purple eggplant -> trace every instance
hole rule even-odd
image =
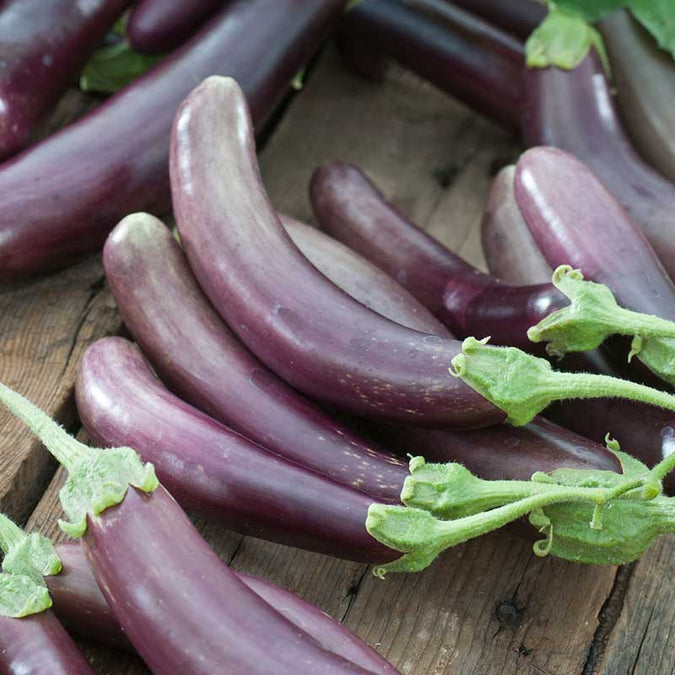
[[[232,78],[211,77],[194,90],[179,109],[172,136],[171,177],[174,210],[179,231],[190,265],[203,290],[234,332],[266,364],[298,390],[322,402],[367,417],[426,425],[465,427],[487,426],[503,419],[503,414],[460,380],[447,376],[448,363],[461,347],[455,340],[422,334],[389,321],[350,298],[311,265],[285,232],[264,191],[256,160],[250,117],[242,91]]]
[[[104,248],[104,263],[107,279],[127,327],[165,384],[183,399],[257,443],[292,461],[349,485],[358,477],[362,478],[361,490],[379,501],[393,501],[399,498],[399,485],[407,473],[406,464],[380,450],[286,385],[253,356],[228,329],[204,296],[193,277],[181,248],[161,222],[149,215],[137,214],[125,218],[111,234]]]
[[[114,647],[132,649],[96,582],[83,550],[78,542],[65,542],[55,545],[63,564],[63,571],[59,574],[45,578],[54,604],[54,612],[68,628],[77,634]],[[388,662],[334,619],[294,594],[266,580],[236,571],[235,575],[259,596],[301,630],[306,632],[324,648],[362,667],[370,672],[386,674],[397,672]]]
[[[286,460],[253,443],[178,399],[158,382],[139,350],[127,340],[112,337],[100,340],[88,349],[82,361],[76,387],[78,413],[88,433],[103,447],[129,446],[134,448],[144,460],[153,464],[162,483],[187,511],[221,523],[238,532],[339,557],[369,562],[393,556],[367,533],[364,525],[372,498]],[[392,489],[400,494],[406,473],[401,471],[401,480]],[[362,471],[344,479],[360,484]]]
[[[420,75],[451,95],[457,97],[474,109],[491,117],[509,128],[517,129],[519,125],[522,88],[523,47],[519,41],[460,8],[441,0],[361,0],[346,13],[341,25],[341,34],[349,46],[348,53],[371,60],[367,53],[385,54]]]
[[[480,17],[494,26],[506,31],[521,39],[526,39],[543,20],[547,13],[546,5],[535,0],[492,0],[450,0],[455,4]]]
[[[523,120],[523,135],[528,146],[554,146],[571,153],[584,162],[622,206],[635,224],[641,228],[670,275],[675,277],[675,186],[647,165],[636,153],[625,134],[618,118],[605,75],[598,56],[593,50],[574,70],[564,70],[552,67],[526,69]]]
[[[636,148],[645,159],[671,181],[675,181],[675,116],[673,112],[673,92],[675,88],[675,65],[671,56],[665,51],[659,48],[651,35],[624,9],[609,15],[599,24],[607,49],[617,90],[617,101],[622,120]]]
[[[505,283],[518,286],[551,282],[552,269],[539,249],[523,218],[515,198],[513,185],[516,166],[510,165],[500,170],[492,184],[481,224],[481,237],[483,250],[490,273]]]
[[[49,609],[23,618],[15,618],[0,616],[0,672],[4,675],[83,675],[94,675],[93,671],[57,618]]]
[[[226,73],[236,77],[247,94],[256,126],[260,127],[287,89],[294,75],[317,48],[332,22],[342,13],[343,0],[239,0],[222,11],[185,46],[88,115],[0,167],[0,193],[4,196],[0,223],[0,281],[61,267],[100,247],[115,223],[129,211],[146,210],[160,213],[169,209],[170,199],[168,176],[169,134],[178,104],[195,84],[212,73]]]
[[[85,3],[68,0],[6,0],[0,8],[0,160],[14,154],[28,143],[35,128],[86,63],[90,55],[104,37],[109,28],[131,0],[91,0]]]
[[[389,319],[409,328],[434,335],[449,337],[448,329],[407,291],[387,274],[346,246],[317,229],[281,214],[280,220],[296,245],[310,262],[324,275],[348,294],[366,306]]]
[[[141,0],[134,8],[130,14],[126,29],[126,34],[132,48],[138,52],[152,54],[162,54],[170,52],[188,39],[208,17],[224,4],[224,0],[192,0],[188,2],[173,0]]]

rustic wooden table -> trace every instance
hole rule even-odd
[[[345,624],[407,674],[422,675],[433,673],[481,674],[675,673],[675,538],[662,538],[638,563],[625,567],[587,567],[533,556],[530,545],[506,533],[497,533],[452,549],[423,574],[375,579],[366,566],[244,537],[204,523],[198,525],[206,538],[230,565],[270,579],[308,599]],[[408,73],[393,68],[382,84],[367,83],[345,70],[330,44],[316,63],[303,90],[295,96],[260,154],[264,180],[274,203],[282,211],[306,221],[313,221],[306,190],[311,172],[322,160],[339,159],[360,164],[402,211],[472,262],[483,266],[478,230],[480,216],[493,174],[518,155],[517,140]],[[0,379],[30,397],[74,432],[80,429],[73,399],[73,383],[83,350],[99,337],[124,331],[105,281],[98,255],[60,274],[0,288]],[[63,477],[47,454],[16,421],[0,410],[0,509],[29,527],[59,539],[57,493]],[[97,673],[117,675],[148,672],[137,658],[90,644],[83,645]],[[85,107],[82,97],[71,91],[50,123],[55,127]]]

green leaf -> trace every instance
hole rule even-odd
[[[629,0],[555,0],[555,6],[566,11],[571,14],[575,14],[589,22],[593,22],[598,20],[610,13],[625,6]],[[654,0],[646,0],[651,3]]]
[[[675,59],[675,7],[672,0],[631,0],[629,4],[631,11],[636,18],[652,35],[660,47],[669,52]]]
[[[96,51],[85,67],[80,79],[80,88],[85,91],[92,91],[106,93],[113,93],[122,88],[157,64],[164,57],[147,55],[134,52],[125,40],[116,44],[104,47]]]

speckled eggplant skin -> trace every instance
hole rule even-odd
[[[107,279],[126,326],[164,383],[181,398],[262,446],[290,460],[350,486],[358,479],[358,488],[376,501],[397,502],[400,494],[400,486],[407,473],[407,465],[357,434],[286,384],[248,351],[217,314],[195,281],[180,246],[160,220],[146,214],[135,214],[124,219],[111,234],[104,248],[104,265]]]
[[[93,51],[103,39],[107,31],[131,0],[90,0],[86,2],[75,2],[71,0],[6,0],[0,7],[0,160],[4,160],[27,145],[37,125],[79,73]]]
[[[221,523],[238,532],[339,557],[369,562],[399,557],[396,553],[381,545],[366,532],[365,523],[372,498],[280,457],[255,444],[187,404],[163,387],[136,346],[122,338],[111,337],[97,341],[85,353],[78,376],[76,394],[79,415],[89,434],[104,447],[133,447],[146,462],[155,465],[160,481],[187,511]],[[396,489],[401,493],[404,471]]]
[[[80,540],[98,585],[126,635],[148,667],[157,675],[211,675],[220,671],[235,675],[280,674],[367,673],[363,669],[321,648],[316,641],[285,618],[251,590],[225,565],[202,538],[178,504],[163,487],[147,495],[130,487],[122,502],[96,517],[88,516],[87,531]]]
[[[23,277],[65,266],[87,253],[98,250],[115,224],[129,212],[143,210],[162,214],[170,207],[168,168],[170,129],[179,103],[203,77],[220,73],[236,77],[246,93],[257,128],[262,124],[286,92],[291,80],[314,51],[342,10],[343,0],[239,0],[224,8],[187,44],[83,118],[0,166],[0,194],[4,195],[0,217],[0,280]]]
[[[322,402],[367,417],[426,425],[465,427],[487,426],[503,419],[503,414],[460,380],[447,375],[451,359],[460,351],[460,344],[454,340],[426,335],[400,326],[365,308],[319,273],[292,242],[282,226],[264,190],[257,165],[250,118],[245,99],[236,82],[229,78],[209,78],[192,92],[180,108],[172,133],[171,178],[174,208],[179,232],[191,267],[201,287],[234,332],[268,366],[298,390]]]
[[[626,211],[631,219],[644,233],[670,275],[675,277],[675,185],[663,177],[645,163],[632,146],[621,125],[600,60],[593,50],[574,70],[569,71],[556,68],[528,68],[525,72],[525,91],[523,111],[523,135],[527,146],[554,146],[574,155],[585,163]]]
[[[92,670],[54,614],[48,610],[21,619],[0,616],[0,674],[5,675],[85,675],[95,675]]]
[[[63,571],[59,574],[46,579],[54,605],[54,611],[67,628],[77,634],[114,647],[133,649],[121,629],[97,584],[83,550],[79,542],[63,542],[56,545],[56,550],[63,563]],[[300,629],[306,632],[324,648],[374,673],[392,674],[398,672],[375,651],[346,629],[342,624],[294,594],[269,581],[235,570],[235,575],[253,591]]]
[[[205,20],[225,4],[225,0],[191,0],[187,2],[179,0],[141,0],[130,13],[126,29],[127,40],[135,51],[151,54],[165,54],[179,46],[192,35]]]

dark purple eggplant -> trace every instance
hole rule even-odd
[[[666,51],[659,48],[651,35],[624,9],[611,14],[601,21],[600,26],[612,68],[612,76],[617,88],[617,101],[622,120],[636,148],[645,159],[671,181],[675,181],[675,116],[673,112],[673,92],[675,88],[675,65],[672,58]]]
[[[317,229],[281,214],[280,220],[296,245],[310,262],[323,274],[344,291],[364,305],[389,319],[409,328],[434,335],[449,337],[448,329],[394,279],[370,262],[346,246]]]
[[[221,523],[238,532],[339,557],[368,562],[393,556],[366,532],[364,525],[372,498],[286,460],[255,444],[183,402],[159,383],[138,349],[126,339],[110,337],[98,341],[87,350],[81,365],[76,387],[78,413],[88,433],[103,447],[132,446],[145,461],[153,464],[161,481],[185,510]],[[345,477],[345,481],[360,482],[361,473]],[[401,481],[393,488],[400,494],[406,473],[402,471]]]
[[[246,93],[258,129],[287,90],[294,75],[317,48],[332,22],[340,15],[344,0],[238,0],[223,10],[185,46],[88,115],[0,167],[0,193],[4,196],[0,225],[0,280],[25,276],[63,266],[100,247],[113,226],[129,211],[146,210],[160,213],[169,209],[170,197],[168,177],[169,134],[178,104],[196,83],[210,74],[225,73],[237,78]]]
[[[250,117],[241,88],[230,78],[211,77],[194,90],[179,109],[172,136],[171,177],[174,211],[180,235],[191,267],[202,288],[233,331],[266,364],[298,390],[322,402],[367,417],[426,425],[465,427],[487,426],[503,419],[503,414],[460,380],[447,375],[448,363],[460,351],[458,341],[422,334],[389,321],[349,297],[314,268],[294,244],[282,226],[264,190],[257,165]]]
[[[93,675],[94,671],[90,667],[54,614],[47,610],[40,613],[21,618],[0,617],[0,672],[4,675],[83,675]]]
[[[348,42],[348,54],[370,59],[368,53],[383,54],[394,59],[451,95],[457,97],[474,109],[498,121],[509,128],[517,129],[519,125],[522,88],[523,47],[519,41],[469,13],[443,0],[362,0],[347,12],[341,23],[341,37]]]
[[[535,0],[476,0],[451,0],[453,4],[457,5],[478,16],[494,26],[506,31],[521,39],[526,39],[543,20],[547,13],[546,5]]]
[[[647,165],[636,153],[625,134],[618,118],[606,78],[598,56],[593,50],[574,70],[565,70],[554,68],[527,68],[525,75],[525,96],[523,114],[523,135],[528,146],[554,146],[573,154],[584,162],[622,206],[636,225],[641,228],[670,275],[675,277],[675,186]]]
[[[114,22],[132,0],[91,0],[85,3],[68,0],[5,0],[0,9],[0,160],[14,154],[28,143],[35,128],[78,74]]]
[[[518,286],[551,282],[552,269],[539,249],[523,218],[515,198],[513,186],[515,166],[511,165],[500,170],[493,182],[483,216],[481,226],[481,238],[483,250],[490,273],[505,283]]]
[[[257,443],[288,459],[351,486],[356,476],[363,480],[359,489],[379,501],[396,501],[399,496],[399,486],[408,471],[404,463],[379,449],[300,395],[271,372],[247,350],[222,321],[198,287],[179,245],[160,221],[151,216],[138,214],[125,218],[111,234],[104,248],[104,264],[108,281],[126,326],[166,385],[183,399]]]
[[[59,574],[45,578],[54,604],[54,612],[68,629],[79,635],[117,648],[132,649],[96,582],[81,545],[77,542],[66,542],[55,545],[63,564],[63,571]],[[253,591],[292,623],[315,639],[323,648],[340,656],[373,673],[391,674],[397,671],[375,651],[355,636],[340,623],[301,598],[269,581],[234,570],[235,575]]]
[[[183,43],[220,7],[225,4],[225,0],[191,0],[187,2],[179,0],[141,0],[130,13],[126,29],[126,34],[132,48],[140,53],[157,54],[168,53]]]

